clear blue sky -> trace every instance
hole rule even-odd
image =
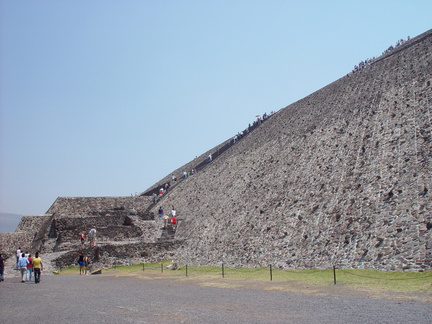
[[[255,115],[285,107],[343,76],[362,60],[380,54],[399,39],[416,36],[432,27],[432,0],[355,1],[199,0],[119,1],[99,0],[49,1],[1,0],[0,57],[0,212],[33,215],[45,213],[58,196],[121,196],[143,191],[169,173],[245,128]]]

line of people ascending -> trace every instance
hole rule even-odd
[[[262,116],[257,114],[256,119],[253,123],[253,125],[249,124],[245,130],[240,132],[231,139],[222,147],[219,147],[214,153],[210,153],[205,159],[205,163],[209,163],[220,154],[220,149],[224,150],[225,146],[229,146],[235,144],[246,135],[248,134],[251,128],[256,126],[260,124],[274,114],[276,113],[272,110],[270,114],[264,113]],[[177,176],[172,175],[170,181],[161,186],[158,192],[153,192],[151,198],[152,204],[156,204],[170,189],[171,185],[177,182]],[[191,171],[183,171],[182,176],[183,179],[187,179],[188,177],[197,173],[197,168],[192,168]],[[199,167],[200,165],[196,166]]]
[[[177,218],[176,211],[173,207],[169,215],[167,214],[164,215],[164,211],[162,207],[161,205],[158,211],[158,219],[159,221],[163,221],[163,229],[167,229],[168,228],[168,224],[171,224],[174,232],[176,230],[177,222]]]
[[[376,57],[372,57],[360,62],[358,65],[355,65],[352,71],[352,73],[354,73],[358,72],[371,65],[376,59]],[[406,42],[410,40],[410,35],[409,37],[408,35],[407,40],[402,39],[398,40],[394,47],[393,45],[392,45],[387,48],[381,55],[383,55],[391,53],[393,50],[402,45]]]
[[[259,125],[277,112],[271,111],[269,115],[265,112],[262,116],[260,115],[255,115],[256,119],[253,123],[253,125],[249,124],[245,130],[240,132],[232,138],[226,143],[222,146],[217,148],[217,150],[207,156],[203,162],[209,163],[219,156],[220,152],[226,150],[230,146],[237,143],[241,139],[250,132],[250,129]],[[170,181],[161,186],[161,187],[158,191],[155,187],[155,192],[152,193],[151,200],[152,204],[156,204],[170,189],[171,185],[176,183],[178,180],[177,176],[173,174]],[[179,178],[187,179],[188,177],[197,173],[197,168],[204,166],[200,163],[194,168],[189,171],[183,171]],[[142,192],[139,196],[147,196],[148,192],[146,193]],[[134,195],[137,196],[137,194]]]

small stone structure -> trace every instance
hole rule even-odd
[[[154,220],[154,214],[147,211],[150,201],[147,197],[58,197],[44,216],[27,216],[22,218],[15,233],[0,234],[1,252],[6,255],[11,255],[19,246],[25,251],[33,252],[38,251],[44,254],[54,253],[62,255],[54,263],[56,267],[63,267],[74,264],[78,255],[84,253],[89,256],[93,262],[102,262],[101,265],[120,263],[122,259],[129,260],[133,258],[137,260],[145,258],[159,260],[157,242],[163,234],[160,223]],[[92,227],[97,230],[96,238],[97,244],[96,248],[91,248],[89,240],[85,242],[84,248],[81,247],[80,233],[87,235]],[[165,245],[160,252],[165,258],[167,249]],[[156,247],[147,248],[144,246],[153,243]],[[140,246],[139,252],[134,246]]]

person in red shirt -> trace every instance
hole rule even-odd
[[[171,213],[171,222],[172,228],[175,232],[177,220],[176,215],[176,211],[173,206]]]
[[[81,243],[81,247],[84,248],[85,246],[85,233],[83,233],[85,232],[81,233],[80,238]]]
[[[171,218],[171,222],[173,230],[177,229],[176,228],[177,220],[176,216],[172,216]]]
[[[27,281],[31,281],[32,279],[33,268],[32,264],[32,260],[33,260],[30,254],[29,253],[27,260],[28,258],[29,264],[27,266],[26,275],[26,279]]]

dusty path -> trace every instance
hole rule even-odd
[[[41,284],[21,283],[15,279],[0,283],[0,317],[3,323],[27,323],[31,317],[31,322],[48,323],[66,323],[70,322],[87,323],[428,323],[432,322],[431,303],[415,300],[400,300],[382,297],[376,298],[362,294],[349,292],[343,287],[334,287],[324,290],[290,285],[254,283],[246,284],[242,281],[235,281],[223,279],[194,279],[119,277],[109,274],[87,276],[71,275],[43,276]]]

